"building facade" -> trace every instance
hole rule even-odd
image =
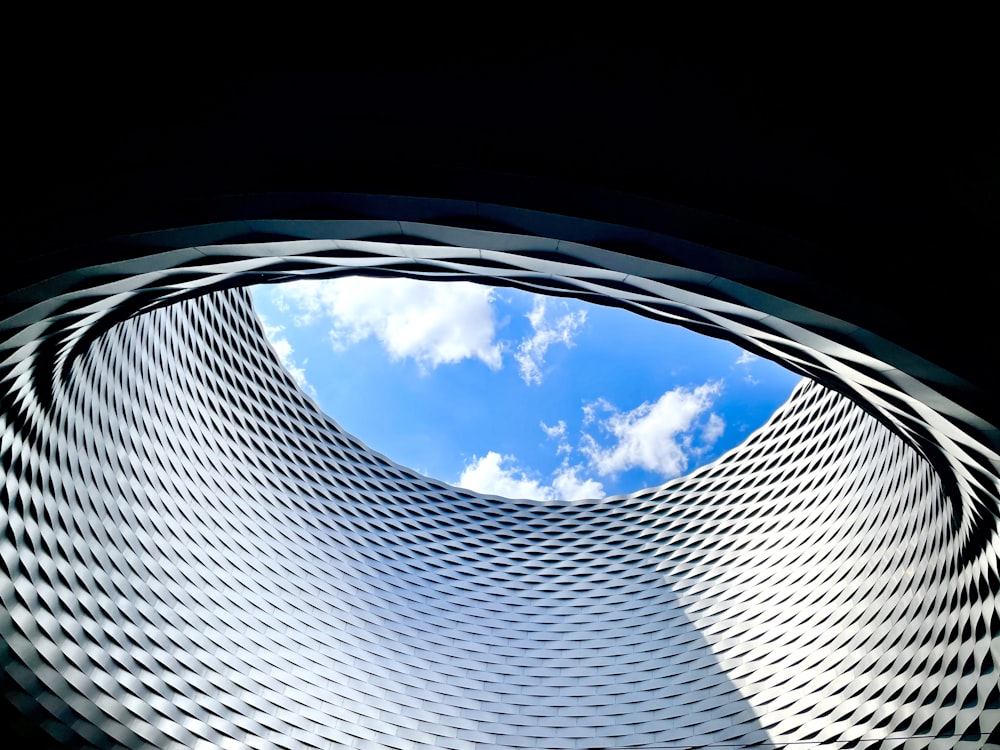
[[[585,96],[559,57],[539,70],[484,68],[474,80],[432,67],[328,78],[292,77],[230,87],[184,82],[128,99],[86,88],[46,100],[113,114],[52,135],[34,121],[45,102],[29,107],[20,140],[26,166],[9,168],[8,246],[0,289],[0,456],[3,461],[0,612],[4,721],[35,747],[678,748],[682,747],[983,748],[1000,744],[998,514],[1000,503],[1000,420],[989,347],[995,281],[976,260],[994,244],[975,118],[951,118],[962,135],[938,150],[898,99],[879,113],[884,87],[865,104],[865,127],[855,130],[854,97],[828,109],[830,91],[785,108],[785,90],[747,89],[681,70],[667,76],[612,61]],[[598,502],[539,503],[476,495],[421,476],[369,450],[314,407],[281,369],[240,286],[352,274],[477,281],[601,302],[732,341],[809,378],[766,426],[721,460],[664,486]],[[497,108],[489,80],[522,94],[519,107]],[[287,117],[318,89],[338,95],[310,101],[309,117]],[[557,106],[560,127],[522,114]],[[912,133],[926,160],[911,168],[913,152],[899,133]],[[620,117],[622,85],[631,92],[628,118]]]
[[[807,380],[767,424],[737,449],[691,475],[633,495],[580,503],[542,503],[481,496],[414,474],[346,434],[297,389],[269,346],[245,292],[220,290],[120,318],[119,306],[149,287],[138,273],[125,293],[118,273],[104,268],[90,283],[44,302],[46,332],[31,347],[20,342],[4,413],[5,521],[2,636],[20,707],[56,738],[101,747],[356,747],[549,748],[734,746],[985,747],[1000,718],[1000,695],[994,663],[997,631],[995,542],[975,546],[976,508],[969,498],[951,498],[938,470],[890,425],[828,388]],[[358,263],[361,244],[295,243],[299,267],[327,273]],[[223,268],[288,273],[289,256],[260,259],[259,247],[239,258],[223,252],[202,278],[226,277]],[[567,261],[522,259],[520,285],[567,290]],[[480,260],[483,252],[450,250],[448,260],[428,259],[423,272],[455,277],[465,259]],[[655,290],[635,279],[632,295],[619,284],[604,288],[621,303],[652,306]],[[181,263],[161,296],[199,289]],[[606,278],[591,268],[574,282],[594,292]],[[381,257],[387,271],[413,261],[412,254]],[[372,269],[376,245],[366,244],[365,268]],[[742,319],[730,308],[719,322]]]

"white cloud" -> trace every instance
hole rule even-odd
[[[285,329],[285,327],[281,325],[273,325],[268,322],[264,316],[258,313],[258,316],[266,337],[269,341],[273,342]]]
[[[713,412],[701,429],[701,441],[706,450],[711,447],[722,435],[726,426],[724,419]]]
[[[567,429],[565,420],[559,420],[556,425],[550,427],[543,422],[539,423],[541,428],[546,434],[549,439],[553,439],[558,441],[556,455],[563,454],[568,454],[572,452],[572,447],[566,439]]]
[[[433,282],[408,279],[379,279],[351,277],[335,280],[319,281],[305,280],[287,283],[276,288],[275,303],[294,309],[295,325],[308,325],[322,318],[331,324],[330,339],[335,349],[344,349],[371,336],[376,337],[393,359],[413,359],[423,370],[472,358],[478,359],[495,371],[502,366],[502,345],[495,341],[496,325],[492,303],[494,291],[489,287],[463,282]]]
[[[653,404],[646,402],[628,412],[613,411],[609,417],[600,421],[601,429],[614,440],[610,446],[601,445],[591,434],[585,434],[581,449],[601,476],[614,475],[633,468],[641,468],[659,473],[666,479],[682,475],[687,468],[690,456],[705,453],[722,434],[725,424],[721,417],[711,413],[703,424],[697,419],[709,410],[722,389],[722,381],[706,383],[693,389],[678,387],[666,392]],[[594,416],[594,409],[584,407],[585,418]],[[700,431],[700,444],[694,443],[694,431]],[[603,404],[596,402],[592,405],[604,408],[607,402],[602,400]]]
[[[304,360],[300,366],[292,356],[295,351],[289,341],[281,335],[285,330],[284,326],[268,324],[261,316],[261,322],[266,336],[270,342],[282,364],[299,387],[313,398],[317,398],[317,391],[308,380],[305,373],[305,366],[309,360]]]
[[[550,427],[543,422],[540,422],[540,426],[549,438],[553,439],[566,437],[566,424],[564,420],[559,420],[556,425]]]
[[[761,359],[760,357],[744,350],[735,362],[735,365],[741,365],[746,366],[745,373],[743,380],[751,386],[755,386],[760,382],[759,379],[754,377],[749,370],[749,365]]]
[[[546,317],[547,299],[536,295],[531,312],[527,315],[534,332],[532,336],[521,341],[515,354],[522,380],[528,385],[541,384],[543,376],[542,369],[547,351],[554,344],[561,343],[568,347],[573,347],[573,338],[582,328],[586,320],[586,310],[580,310],[564,315],[551,324]]]
[[[516,462],[516,457],[489,451],[485,456],[473,458],[463,471],[457,485],[484,494],[498,495],[515,499],[553,500],[560,499],[572,501],[588,498],[604,498],[603,484],[590,479],[582,479],[576,474],[581,467],[570,467],[565,464],[555,472],[553,483],[549,486],[529,476]]]
[[[584,415],[583,424],[585,426],[592,424],[597,418],[597,411],[609,412],[613,412],[617,411],[615,406],[606,399],[602,397],[584,405],[582,409]]]
[[[570,501],[605,497],[603,485],[598,481],[591,479],[580,479],[577,474],[581,467],[577,466],[569,466],[565,465],[555,473],[552,488],[563,500]]]
[[[505,456],[490,450],[486,455],[480,458],[474,456],[472,462],[465,467],[458,482],[461,487],[485,494],[499,495],[511,498],[524,498],[540,500],[551,499],[551,490],[541,485],[539,481],[528,477],[522,470],[512,464],[516,459],[512,456]]]
[[[469,359],[478,359],[494,370],[502,369],[504,352],[513,348],[521,379],[528,385],[537,385],[543,381],[546,356],[551,346],[559,344],[572,348],[576,336],[586,323],[586,310],[579,310],[559,316],[551,314],[549,302],[544,296],[534,295],[532,310],[526,315],[533,332],[518,343],[497,340],[496,289],[466,282],[439,282],[411,279],[376,279],[364,277],[346,277],[331,280],[298,280],[274,287],[271,302],[297,326],[309,326],[321,321],[329,323],[329,338],[334,350],[342,351],[370,337],[376,337],[393,360],[413,359],[423,371]]]

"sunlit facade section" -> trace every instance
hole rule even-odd
[[[970,506],[958,505],[932,464],[881,419],[817,382],[805,381],[762,429],[716,462],[659,487],[598,501],[534,502],[483,496],[415,474],[347,435],[300,391],[272,351],[244,290],[226,290],[162,306],[102,327],[87,319],[25,353],[21,371],[11,370],[0,424],[5,475],[0,580],[0,639],[18,707],[68,746],[124,747],[395,748],[403,749],[765,747],[983,748],[1000,720],[996,659],[998,581],[995,535],[970,543]]]

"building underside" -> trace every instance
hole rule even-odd
[[[437,59],[412,68],[232,82],[176,82],[137,99],[112,86],[86,93],[101,125],[51,136],[51,101],[72,105],[82,93],[68,84],[33,107],[8,202],[11,249],[0,318],[1,452],[4,468],[0,630],[8,722],[36,746],[161,747],[768,747],[981,748],[999,741],[998,408],[989,342],[994,278],[969,270],[998,239],[990,217],[995,149],[977,137],[975,114],[956,107],[955,132],[923,129],[906,107],[943,96],[928,78],[897,80],[896,98],[812,77],[813,91],[705,70],[672,70],[640,55],[571,66],[542,53],[523,67],[485,57],[460,70]],[[352,274],[477,281],[587,299],[730,340],[809,377],[765,427],[719,461],[661,487],[591,503],[540,503],[484,497],[419,476],[348,436],[296,389],[272,352],[240,286]]]

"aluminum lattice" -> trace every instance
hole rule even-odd
[[[764,428],[723,459],[659,488],[598,501],[542,503],[481,496],[413,473],[348,436],[296,388],[268,345],[245,292],[221,292],[138,315],[54,356],[67,367],[44,395],[26,369],[13,381],[2,416],[6,536],[0,542],[0,634],[26,710],[41,712],[51,733],[101,746],[176,747],[556,748],[729,746],[800,742],[792,747],[983,748],[1000,717],[994,643],[1000,630],[995,536],[969,561],[952,500],[929,463],[892,431],[849,400],[815,383],[804,382]]]

